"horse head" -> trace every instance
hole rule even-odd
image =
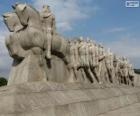
[[[6,25],[10,32],[16,32],[22,29],[23,27],[21,24],[19,19],[17,15],[15,14],[17,13],[9,12],[4,14],[3,13],[3,18]]]
[[[22,25],[26,26],[30,25],[31,26],[37,25],[35,26],[40,26],[40,21],[41,23],[40,19],[40,15],[39,12],[29,5],[25,4],[16,4],[12,6],[18,16],[20,21]]]

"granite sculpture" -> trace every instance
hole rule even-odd
[[[14,12],[5,13],[3,16],[5,23],[11,34],[6,39],[6,45],[9,52],[9,55],[13,58],[13,62],[9,80],[7,85],[10,85],[28,82],[41,81],[45,82],[49,81],[63,83],[76,83],[74,82],[97,84],[113,84],[119,85],[123,84],[128,85],[134,85],[134,78],[135,74],[132,66],[129,62],[127,58],[122,57],[118,57],[114,54],[108,49],[104,48],[101,44],[97,44],[95,41],[88,39],[90,38],[84,39],[83,37],[79,37],[76,39],[72,40],[65,39],[64,37],[57,33],[55,22],[55,17],[51,11],[48,5],[43,6],[43,10],[40,12],[31,6],[26,4],[16,4],[12,6],[14,11]]]

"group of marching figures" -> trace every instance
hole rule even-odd
[[[62,66],[68,68],[63,68],[64,70],[68,70],[69,73],[68,74],[70,78],[69,82],[86,82],[102,84],[107,83],[114,84],[118,84],[134,85],[134,71],[132,66],[129,62],[127,58],[123,57],[118,57],[112,53],[109,49],[106,49],[101,45],[96,44],[93,40],[85,39],[81,37],[73,40],[67,40],[60,36],[56,31],[55,18],[51,11],[47,5],[43,7],[43,11],[39,12],[34,8],[29,5],[25,4],[15,4],[13,7],[14,12],[5,13],[3,16],[5,24],[6,24],[10,32],[10,36],[6,40],[6,45],[10,55],[16,62],[13,67],[17,67],[16,71],[12,74],[13,81],[16,78],[17,72],[21,73],[22,69],[19,71],[17,63],[20,64],[24,64],[23,60],[28,62],[24,65],[30,65],[30,63],[26,59],[30,58],[27,56],[32,56],[33,64],[32,64],[35,70],[31,69],[27,72],[35,71],[29,75],[31,76],[26,78],[32,78],[32,80],[38,80],[34,77],[42,77],[42,80],[46,79],[46,70],[44,70],[46,67],[46,62],[53,60],[52,56],[55,55],[60,57],[59,62],[55,65],[60,65],[61,61],[60,60],[66,61],[65,65]],[[57,73],[59,69],[54,66],[57,71],[55,72],[52,67],[52,72],[49,68],[49,72]],[[64,74],[63,78],[68,78]],[[25,78],[24,72],[22,77]],[[63,74],[67,71],[62,71]],[[17,78],[21,80],[18,76]],[[59,75],[54,75],[57,76]]]
[[[106,49],[100,44],[95,43],[95,41],[88,39],[83,39],[81,36],[79,39],[71,40],[69,41],[70,47],[70,62],[69,67],[70,67],[72,72],[74,73],[75,77],[79,77],[75,75],[78,73],[76,72],[80,70],[82,72],[83,76],[83,78],[85,77],[84,81],[89,81],[92,83],[97,83],[101,84],[106,83],[118,84],[132,85],[133,87],[134,83],[134,78],[135,74],[133,69],[132,64],[130,64],[127,58],[123,57],[118,57],[109,50],[111,49]],[[84,76],[85,72],[88,76]],[[87,79],[86,77],[88,77],[88,80]],[[78,78],[77,79],[78,81]]]

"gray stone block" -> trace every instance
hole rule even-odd
[[[35,82],[33,83],[29,83],[11,86],[4,87],[0,88],[0,100],[1,98],[0,107],[0,116],[94,116],[108,113],[109,112],[114,111],[118,109],[124,108],[140,102],[140,92],[138,87],[130,87],[126,86],[122,87],[108,87],[100,88],[100,86],[96,86],[90,85],[86,86],[86,84],[78,83],[61,84],[49,82]],[[128,91],[130,90],[131,92]],[[114,116],[116,115],[111,115]]]

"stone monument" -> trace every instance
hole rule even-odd
[[[12,67],[8,82],[8,86],[0,89],[0,98],[2,98],[0,105],[0,114],[3,116],[73,116],[105,116],[113,110],[123,108],[129,105],[135,104],[140,102],[140,91],[139,87],[134,87],[134,80],[135,74],[132,65],[128,62],[127,58],[122,57],[118,57],[114,54],[108,49],[104,48],[101,44],[98,44],[94,41],[88,38],[79,37],[75,40],[65,39],[64,37],[57,33],[55,21],[55,17],[51,11],[49,5],[44,5],[41,13],[31,6],[27,4],[16,4],[11,7],[13,7],[13,11],[4,14],[3,17],[5,23],[10,32],[9,36],[6,39],[6,46],[8,50],[9,54],[13,59]],[[108,116],[115,116],[120,113],[119,112]]]

